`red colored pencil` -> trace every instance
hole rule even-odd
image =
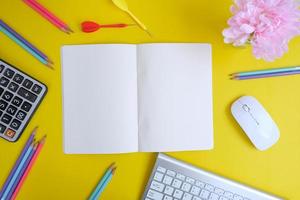
[[[30,171],[38,156],[41,150],[44,145],[46,138],[46,136],[44,136],[39,142],[36,150],[30,162],[18,184],[11,198],[11,200],[15,200],[17,195],[19,192]]]
[[[64,32],[68,34],[71,32],[74,32],[69,28],[70,27],[66,24],[56,16],[47,9],[42,5],[35,0],[23,0],[25,3],[37,12],[51,23],[58,28]]]

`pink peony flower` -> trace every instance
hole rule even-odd
[[[242,46],[247,44],[251,44],[253,48],[253,53],[257,59],[262,59],[261,58],[267,61],[272,61],[277,58],[281,57],[284,53],[288,51],[288,42],[294,37],[300,34],[300,12],[299,7],[300,3],[293,0],[235,0],[235,5],[231,6],[231,12],[235,15],[228,20],[229,29],[228,27],[223,31],[224,41],[226,43],[231,43],[235,46]]]

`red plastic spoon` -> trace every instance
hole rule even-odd
[[[94,32],[101,28],[123,28],[134,25],[136,24],[126,24],[122,23],[116,24],[109,24],[101,25],[91,21],[84,21],[86,22],[82,22],[81,25],[82,31],[87,33]]]

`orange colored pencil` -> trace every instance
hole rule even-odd
[[[46,136],[44,136],[39,142],[36,150],[30,162],[18,184],[11,198],[11,200],[15,200],[17,195],[19,192],[30,171],[38,156],[41,150],[44,145],[46,138]]]

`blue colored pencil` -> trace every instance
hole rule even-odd
[[[272,69],[267,69],[254,71],[242,72],[231,74],[231,76],[235,76],[239,77],[244,76],[261,75],[266,74],[278,73],[285,72],[296,71],[300,70],[300,66],[295,66],[291,67],[276,68]]]
[[[93,192],[89,198],[89,200],[95,200],[98,195],[98,194],[102,187],[106,182],[109,177],[112,176],[113,169],[114,171],[116,168],[114,162],[108,169],[104,175],[101,179],[100,181]]]
[[[283,72],[281,72],[273,73],[257,75],[240,76],[232,77],[232,79],[237,80],[246,80],[251,79],[266,78],[273,77],[284,76],[300,74],[300,70],[297,71]]]
[[[52,63],[52,62],[47,56],[34,46],[30,43],[23,37],[14,30],[2,20],[0,18],[0,25],[8,31],[13,35],[19,40],[30,48],[37,54],[41,57],[46,60],[50,63]]]
[[[14,175],[16,170],[25,154],[27,151],[29,147],[32,143],[34,139],[36,132],[36,131],[38,127],[36,127],[33,131],[26,143],[21,153],[14,166],[5,182],[1,190],[0,194],[0,198],[1,198],[8,185],[11,180],[13,175]]]
[[[114,174],[115,170],[114,168],[112,171],[104,182],[100,188],[97,192],[97,193],[94,199],[95,200],[99,199],[100,196],[104,190],[111,180]]]
[[[12,178],[3,194],[3,197],[2,195],[1,200],[3,199],[6,200],[10,191],[11,190],[14,183],[17,177],[25,163],[27,159],[33,150],[33,145],[32,143],[26,152],[20,163],[17,168],[13,176],[12,177]]]
[[[14,182],[7,196],[8,199],[11,199],[12,196],[16,188],[16,187],[21,179],[32,158],[36,150],[38,144],[36,143],[33,148],[33,149],[28,157],[20,171],[20,172],[17,176],[17,177]]]
[[[24,49],[28,52],[34,57],[42,63],[47,66],[51,68],[52,68],[51,63],[50,63],[46,60],[37,54],[30,48],[23,43],[19,40],[13,35],[3,27],[1,25],[0,27],[0,31],[1,31],[11,39]]]

